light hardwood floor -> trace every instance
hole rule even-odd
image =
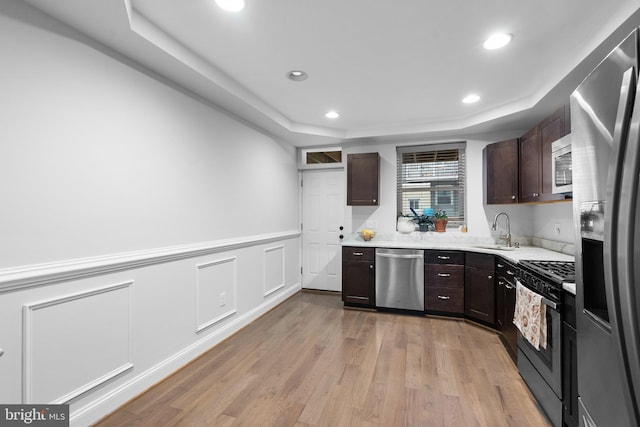
[[[505,426],[532,427],[549,426],[495,332],[464,321],[343,309],[339,295],[301,292],[106,418],[98,426],[317,426]]]

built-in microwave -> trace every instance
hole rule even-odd
[[[572,193],[572,168],[571,145],[571,134],[569,134],[552,143],[552,193]]]

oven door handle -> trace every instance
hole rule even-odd
[[[558,310],[558,304],[555,302],[548,299],[544,297],[542,297],[542,302],[549,307],[555,310]]]
[[[559,304],[541,295],[541,302],[543,303],[552,309],[557,310],[559,310]],[[525,286],[526,288],[526,286],[521,284],[523,283],[519,281],[521,280],[517,280],[517,283],[520,283],[520,286]]]

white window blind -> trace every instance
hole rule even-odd
[[[445,211],[452,226],[464,223],[465,161],[465,143],[445,144],[405,147],[397,147],[397,214],[412,215],[411,207],[420,215],[425,208]]]

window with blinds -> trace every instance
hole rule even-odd
[[[424,209],[442,210],[446,212],[450,225],[459,225],[464,223],[465,159],[465,143],[455,143],[412,147],[397,147],[397,196],[398,200],[397,207],[398,215],[413,215],[411,208],[421,215]]]

